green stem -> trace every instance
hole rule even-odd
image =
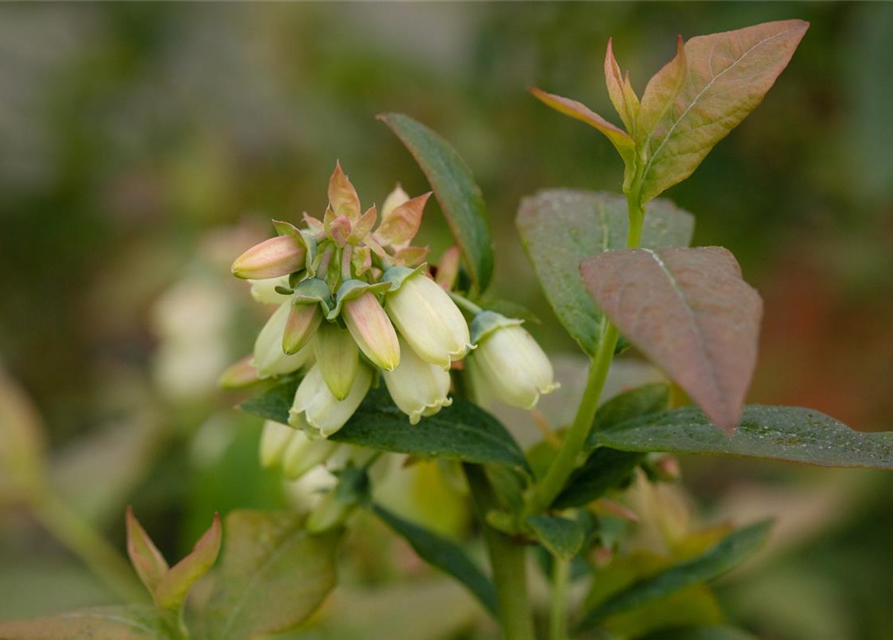
[[[526,505],[525,516],[534,515],[545,511],[563,489],[570,475],[578,465],[578,459],[588,438],[614,353],[619,336],[618,329],[604,316],[598,349],[590,364],[586,386],[573,423],[542,481],[536,486]],[[644,216],[644,211],[639,202],[638,192],[627,195],[629,222],[627,246],[631,248],[637,247],[641,244]]]
[[[463,466],[482,528],[489,557],[499,605],[500,620],[505,640],[535,640],[532,612],[528,598],[525,559],[525,547],[488,525],[486,521],[486,513],[499,506],[482,468],[478,465],[464,464]]]
[[[549,640],[567,640],[566,596],[570,572],[570,562],[553,556],[552,589],[550,615]]]
[[[451,291],[447,293],[453,301],[462,309],[473,315],[480,313],[484,310],[480,307],[460,294]]]
[[[146,591],[138,581],[129,563],[121,553],[77,514],[70,510],[67,505],[54,495],[43,495],[34,506],[34,514],[41,521],[48,531],[81,559],[106,585],[125,600],[140,602],[145,601],[147,597]]]

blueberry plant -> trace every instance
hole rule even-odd
[[[365,207],[339,164],[328,184],[328,207],[320,218],[306,215],[300,223],[273,221],[277,235],[248,250],[233,262],[233,275],[250,281],[253,298],[274,308],[250,355],[223,374],[223,385],[253,390],[240,409],[265,419],[260,447],[261,463],[295,479],[324,464],[339,478],[310,513],[233,512],[214,523],[189,556],[170,568],[131,512],[127,515],[129,556],[153,603],[98,609],[49,619],[0,625],[0,638],[182,638],[239,640],[290,629],[307,619],[335,586],[335,550],[354,513],[365,510],[408,541],[420,558],[461,582],[495,620],[506,640],[592,638],[737,639],[751,637],[727,625],[716,609],[708,583],[738,565],[761,546],[771,526],[766,522],[702,531],[669,557],[633,556],[623,545],[624,529],[612,523],[623,508],[606,497],[621,495],[634,483],[656,484],[675,474],[663,454],[719,455],[782,460],[817,465],[893,469],[893,433],[860,433],[812,409],[743,404],[756,362],[762,302],[728,249],[690,246],[694,217],[658,195],[692,174],[712,148],[755,108],[785,68],[809,25],[792,19],[682,41],[673,59],[651,78],[640,98],[608,47],[604,66],[608,93],[624,127],[616,126],[576,101],[533,89],[539,101],[604,133],[626,167],[620,194],[567,190],[542,191],[522,201],[516,227],[554,314],[590,360],[584,388],[574,419],[525,452],[506,427],[481,406],[501,403],[529,411],[558,386],[549,358],[524,326],[524,310],[488,294],[495,261],[482,193],[458,153],[436,133],[404,114],[378,116],[417,159],[456,240],[434,265],[425,248],[412,245],[430,193],[411,197],[397,186],[380,206]],[[390,454],[439,459],[461,470],[474,504],[489,566],[481,567],[463,546],[390,512],[373,498],[376,464]],[[631,346],[663,372],[669,382],[638,386],[601,401],[614,355]],[[533,556],[539,559],[550,586],[549,606],[534,606],[528,589]],[[572,607],[568,588],[585,583],[588,595]]]

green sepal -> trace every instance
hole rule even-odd
[[[367,292],[375,294],[382,293],[390,289],[391,282],[382,282],[371,284],[355,279],[351,279],[343,282],[336,293],[335,306],[331,311],[327,313],[326,317],[330,322],[339,316],[344,302],[357,298]]]
[[[410,277],[423,271],[426,267],[428,263],[424,263],[414,268],[399,266],[390,267],[384,273],[381,278],[381,282],[389,282],[391,285],[387,292],[391,293],[396,292],[402,285],[405,280]]]
[[[325,281],[314,277],[309,277],[300,282],[294,290],[294,297],[292,301],[292,305],[320,304],[324,314],[328,314],[334,305],[331,298],[331,293]]]
[[[470,328],[470,335],[472,344],[478,344],[485,337],[494,331],[498,329],[510,326],[515,326],[523,324],[523,320],[512,318],[508,318],[494,311],[485,310],[477,314],[472,321]]]

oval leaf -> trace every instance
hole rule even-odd
[[[430,457],[440,457],[474,463],[499,463],[529,472],[523,452],[503,425],[488,413],[461,397],[454,397],[452,406],[444,408],[434,416],[421,419],[417,425],[411,425],[406,415],[395,406],[384,388],[371,390],[354,415],[343,428],[331,436],[330,440],[381,450]],[[241,409],[256,416],[286,424],[298,381],[293,380],[272,388],[240,405]]]
[[[262,634],[276,633],[297,625],[312,614],[335,585],[335,554],[339,531],[317,536],[309,535],[303,528],[302,518],[296,514],[249,511],[233,511],[225,518],[225,545],[219,573],[215,574],[214,588],[209,600],[198,612],[199,637],[209,640],[242,640]]]
[[[640,196],[644,203],[690,175],[714,146],[756,108],[788,63],[810,24],[800,19],[767,23],[734,31],[692,38],[677,55],[649,84],[643,97],[636,129],[638,146],[645,151],[646,162],[642,172]],[[675,67],[685,65],[681,79]]]
[[[572,559],[580,550],[584,541],[584,532],[581,526],[576,522],[567,518],[547,516],[530,516],[524,521],[530,527],[536,538],[550,553],[558,558],[566,561]]]
[[[731,533],[710,549],[692,559],[669,568],[635,583],[609,598],[587,614],[579,625],[581,629],[591,628],[609,616],[614,615],[663,598],[692,585],[717,578],[735,567],[759,549],[768,535],[771,523],[766,520]]]
[[[493,616],[498,616],[498,602],[494,586],[479,568],[471,561],[460,547],[453,542],[399,517],[379,505],[374,505],[374,513],[396,533],[405,539],[424,561],[454,577],[465,586]]]
[[[683,388],[717,426],[731,433],[740,419],[744,398],[756,364],[759,328],[762,312],[762,302],[757,292],[742,279],[739,265],[731,253],[721,247],[675,248],[619,250],[584,260],[581,266],[583,278],[596,303],[626,338]]]
[[[38,619],[23,621],[13,621],[0,623],[0,637],[4,640],[165,640],[175,637],[168,633],[160,614],[153,607],[138,605],[91,608]]]
[[[474,181],[471,171],[453,147],[434,131],[405,115],[397,113],[390,113],[377,116],[396,134],[411,153],[427,178],[465,259],[469,274],[478,293],[483,292],[490,283],[494,266],[492,241],[487,221],[485,203],[480,189]]]
[[[516,220],[522,242],[545,294],[561,323],[587,354],[594,355],[597,351],[602,316],[579,276],[579,265],[582,259],[627,246],[628,218],[626,197],[615,194],[561,189],[542,191],[522,201]],[[690,243],[694,228],[694,217],[667,200],[659,199],[649,204],[644,222],[642,241],[643,247],[686,246]]]
[[[859,432],[816,410],[796,407],[748,405],[733,437],[729,438],[715,430],[701,411],[692,406],[633,419],[594,434],[594,440],[597,444],[625,451],[656,452],[760,458],[836,467],[860,467],[893,470],[893,432]]]

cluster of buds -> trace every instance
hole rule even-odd
[[[382,378],[395,404],[414,424],[450,405],[451,370],[479,345],[471,360],[496,398],[514,406],[533,408],[540,395],[554,389],[552,366],[540,347],[518,321],[469,305],[465,309],[471,319],[471,329],[451,290],[459,270],[459,253],[455,247],[444,254],[435,282],[424,262],[428,248],[412,246],[430,193],[411,199],[398,185],[386,198],[380,216],[374,205],[362,213],[357,192],[338,164],[327,188],[329,203],[322,222],[305,214],[303,229],[286,222],[273,221],[279,235],[250,248],[232,264],[233,275],[252,282],[252,296],[261,303],[279,305],[256,339],[252,363],[258,378],[270,378],[304,369],[288,418],[293,430],[266,425],[263,446],[265,461],[280,464],[292,479],[331,456],[336,446],[326,440],[349,420],[377,379]]]

